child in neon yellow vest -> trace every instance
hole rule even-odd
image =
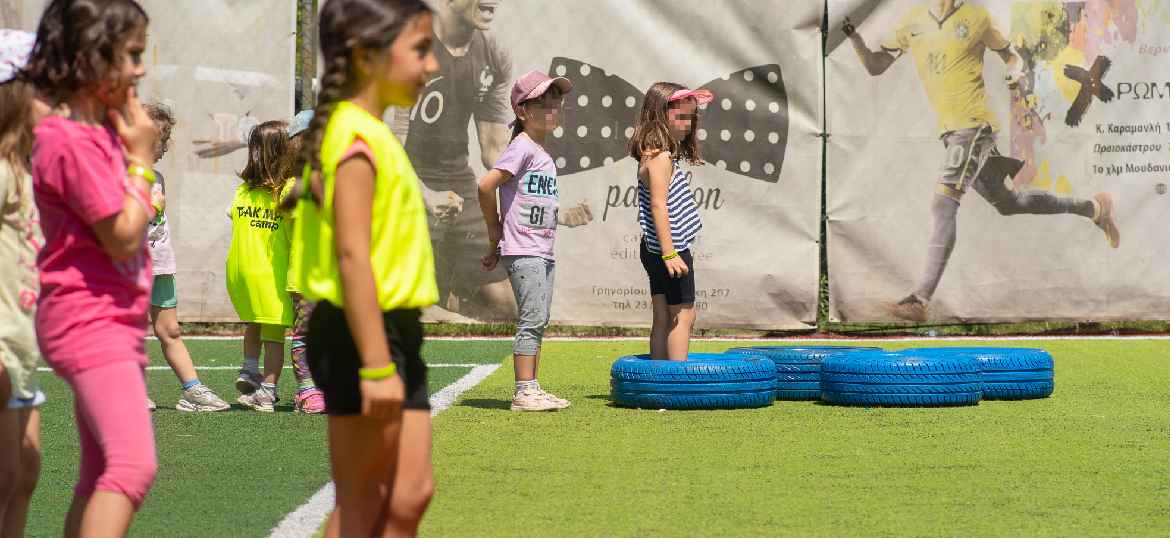
[[[244,363],[235,385],[242,395],[237,399],[241,404],[259,411],[272,412],[276,401],[277,385],[284,362],[284,329],[292,324],[293,306],[286,290],[291,234],[286,222],[286,213],[279,208],[279,203],[286,188],[287,176],[284,166],[288,142],[286,122],[270,120],[254,128],[249,138],[249,159],[241,178],[245,181],[238,188],[229,211],[232,224],[232,238],[226,265],[227,289],[234,308],[242,321],[248,322],[244,344]],[[262,343],[264,348],[264,372],[259,373],[259,356]]]
[[[325,530],[328,536],[365,536],[393,529],[396,534],[414,535],[433,492],[430,413],[427,390],[427,368],[421,357],[423,334],[420,310],[438,301],[434,262],[420,182],[402,146],[379,116],[390,105],[410,107],[438,65],[432,50],[434,20],[423,0],[374,3],[363,0],[327,0],[320,15],[320,43],[325,72],[316,114],[305,137],[305,176],[298,181],[294,236],[298,252],[289,269],[296,288],[317,304],[310,318],[306,348],[312,376],[325,395],[333,476],[339,502]]]

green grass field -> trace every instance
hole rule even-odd
[[[504,408],[512,377],[507,365],[465,395],[465,399],[437,419],[435,462],[439,491],[423,527],[425,536],[511,536],[533,533],[543,536],[796,536],[989,535],[993,536],[1170,535],[1170,341],[1004,341],[1005,346],[1043,345],[1056,357],[1056,392],[1051,399],[1025,402],[985,402],[976,407],[932,409],[866,409],[784,401],[760,410],[660,412],[613,408],[607,402],[608,366],[615,356],[640,351],[644,343],[552,342],[545,347],[541,380],[544,387],[574,401],[574,407],[556,414],[518,415]],[[696,351],[718,351],[732,343],[697,343]]]
[[[1170,340],[1064,340],[1031,342],[1005,341],[1002,346],[1043,346],[1055,355],[1057,389],[1052,399],[1022,402],[985,402],[975,407],[935,409],[878,409],[833,407],[812,402],[780,402],[767,409],[731,411],[643,411],[610,407],[608,400],[609,365],[615,357],[644,349],[641,341],[556,341],[545,344],[540,379],[545,388],[573,401],[573,408],[556,413],[519,414],[508,411],[512,380],[508,341],[435,341],[424,349],[428,363],[505,364],[435,419],[435,461],[438,492],[422,528],[423,536],[842,535],[1170,535]],[[282,407],[272,416],[244,410],[194,416],[168,409],[176,399],[176,381],[168,369],[149,371],[150,392],[161,408],[154,416],[160,456],[159,479],[131,534],[135,536],[260,537],[329,479],[323,418],[291,414],[292,372],[282,380]],[[30,536],[59,536],[76,469],[76,442],[67,390],[49,374],[41,376],[51,400],[44,410],[45,468],[30,519]],[[238,341],[191,341],[192,352],[201,366],[236,366]],[[200,372],[207,384],[233,398],[233,369]],[[468,368],[432,368],[432,393],[467,373]],[[718,351],[742,342],[697,342],[695,351]],[[887,341],[893,350],[913,343]]]
[[[153,414],[159,463],[158,478],[131,531],[134,537],[262,537],[284,516],[306,500],[329,480],[324,417],[291,412],[295,382],[291,370],[285,370],[280,383],[280,401],[274,414],[258,413],[235,404],[234,381],[241,354],[241,341],[188,340],[188,346],[198,367],[225,367],[229,369],[200,370],[200,378],[234,406],[232,410],[220,413],[186,413],[173,410],[178,397],[178,381],[162,360],[156,342],[148,342],[152,365],[165,368],[147,371],[149,392],[160,408]],[[49,372],[39,376],[49,400],[43,409],[44,468],[29,516],[29,537],[60,537],[76,477],[78,461],[77,439],[69,387]],[[510,350],[509,342],[431,342],[426,345],[425,358],[429,363],[498,363]],[[469,372],[470,368],[431,368],[430,389],[435,392]]]

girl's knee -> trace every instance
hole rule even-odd
[[[181,338],[181,328],[177,320],[168,320],[164,321],[160,320],[155,324],[154,329],[156,336],[163,340],[177,340]]]
[[[114,491],[125,495],[137,507],[141,505],[154,483],[157,473],[157,459],[152,455],[133,462],[108,462],[106,472],[98,480],[96,489],[101,490]]]
[[[391,501],[392,512],[399,518],[412,519],[420,518],[425,511],[434,496],[435,486],[433,478],[429,476],[406,484],[400,484],[394,492]]]
[[[16,494],[26,498],[31,497],[39,482],[39,477],[42,463],[40,450],[34,447],[26,447],[22,448],[19,473],[20,472],[16,487]]]
[[[6,506],[10,499],[14,498],[17,494],[18,490],[18,486],[22,473],[19,465],[10,465],[6,463],[0,466],[0,507]]]

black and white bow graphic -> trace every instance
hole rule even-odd
[[[698,135],[704,160],[733,173],[769,182],[777,182],[780,178],[788,135],[788,102],[780,65],[771,64],[748,68],[698,86],[713,91],[715,98],[702,113]],[[567,175],[607,165],[628,156],[627,146],[645,92],[619,77],[587,63],[568,58],[555,57],[548,72],[555,76],[565,76],[574,82],[573,92],[566,96],[562,123],[545,145],[556,160],[559,175]]]

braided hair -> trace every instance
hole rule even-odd
[[[294,189],[282,204],[288,208],[305,196],[319,203],[323,198],[322,169],[320,154],[326,126],[336,107],[341,101],[351,96],[359,89],[353,61],[353,52],[359,48],[375,50],[386,49],[391,45],[413,17],[431,11],[423,0],[327,0],[321,12],[319,23],[319,42],[324,64],[321,87],[315,114],[304,137],[301,161],[306,163],[304,173],[298,175]]]

